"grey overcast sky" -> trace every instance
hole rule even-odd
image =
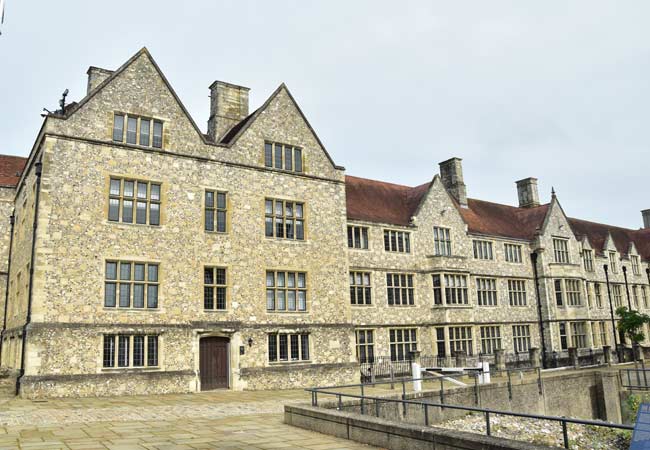
[[[41,108],[54,109],[63,89],[70,88],[69,100],[79,100],[85,92],[87,66],[115,69],[144,45],[148,48],[200,127],[205,130],[209,107],[208,86],[216,79],[251,87],[251,110],[257,107],[284,80],[337,164],[345,166],[349,174],[409,185],[425,183],[438,171],[438,163],[452,156],[462,157],[468,196],[516,205],[516,180],[530,176],[539,177],[541,201],[548,202],[553,185],[567,215],[633,228],[641,226],[640,209],[650,208],[648,177],[650,162],[650,1],[379,1],[241,1],[201,0],[170,1],[8,0],[0,44],[0,153],[27,155],[41,124]]]

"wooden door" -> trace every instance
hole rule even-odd
[[[201,389],[202,391],[229,387],[229,339],[222,337],[207,337],[200,340],[200,367]]]

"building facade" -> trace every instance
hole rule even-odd
[[[650,223],[636,231],[567,218],[554,194],[549,203],[540,204],[535,178],[518,181],[518,207],[467,198],[460,158],[446,160],[431,181],[414,188],[348,176],[334,163],[284,84],[258,109],[249,114],[248,88],[217,81],[212,84],[207,135],[201,132],[145,48],[115,71],[91,67],[88,72],[88,93],[82,100],[47,116],[28,158],[0,158],[0,219],[2,294],[2,366],[16,371],[18,392],[29,397],[191,392],[219,388],[244,389],[284,388],[358,381],[360,364],[381,357],[402,361],[416,348],[426,355],[446,357],[458,352],[492,354],[497,349],[519,354],[540,346],[548,353],[573,347],[595,348],[614,343],[607,286],[614,304],[626,304],[629,289],[632,307],[647,310],[649,294]],[[610,284],[605,283],[603,265],[607,264]]]

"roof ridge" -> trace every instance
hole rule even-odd
[[[592,220],[581,219],[572,217],[568,217],[567,216],[568,220],[573,220],[583,222],[589,224],[597,225],[627,231],[632,232],[636,232],[644,230],[642,229],[644,228],[634,229],[628,228],[614,225],[606,224],[606,223],[591,221]]]
[[[431,182],[424,183],[417,186],[410,186],[397,183],[390,182],[379,180],[351,175],[350,175],[345,174],[346,178],[354,178],[360,180],[364,180],[382,184],[387,185],[399,187],[409,189],[415,189],[429,183]]]

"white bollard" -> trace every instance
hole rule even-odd
[[[479,383],[482,384],[488,384],[491,382],[490,371],[490,366],[489,362],[482,362],[478,364],[480,369],[481,367],[482,371],[482,372],[479,376]]]
[[[421,371],[422,373],[421,367],[419,363],[413,360],[412,365],[412,376],[415,381],[413,381],[413,388],[414,392],[420,392],[422,389],[422,384],[420,379],[421,377]]]

